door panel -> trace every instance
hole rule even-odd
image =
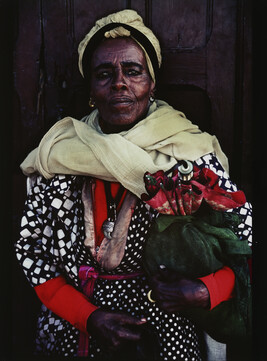
[[[150,25],[160,37],[163,51],[171,51],[194,50],[205,47],[209,38],[211,32],[212,14],[211,8],[212,6],[212,0],[203,1],[193,0],[188,1],[178,0],[177,1],[169,0],[165,1],[157,0],[152,2],[151,0]]]

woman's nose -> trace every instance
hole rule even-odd
[[[119,70],[115,72],[112,83],[112,89],[115,90],[121,90],[127,89],[127,86],[125,81],[123,72]]]

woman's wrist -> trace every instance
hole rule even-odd
[[[210,307],[210,297],[208,289],[204,283],[200,280],[196,280],[196,286],[194,290],[194,296],[195,301],[194,306],[206,309],[209,309]]]
[[[94,321],[97,316],[98,313],[101,313],[101,310],[98,308],[92,312],[87,319],[87,321],[86,325],[87,331],[89,334],[92,333],[94,326]]]

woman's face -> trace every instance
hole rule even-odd
[[[149,104],[149,97],[153,94],[155,85],[150,76],[147,66],[145,56],[142,50],[135,41],[130,38],[105,39],[97,48],[92,56],[91,71],[91,96],[95,104],[99,111],[103,130],[108,132],[117,131],[129,128],[146,116]]]

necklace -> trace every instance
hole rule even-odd
[[[105,237],[109,239],[111,239],[117,217],[117,207],[120,201],[124,191],[124,189],[120,184],[120,187],[114,199],[111,192],[111,183],[106,181],[104,181],[105,190],[107,205],[107,219],[103,222],[102,227],[103,232]]]

